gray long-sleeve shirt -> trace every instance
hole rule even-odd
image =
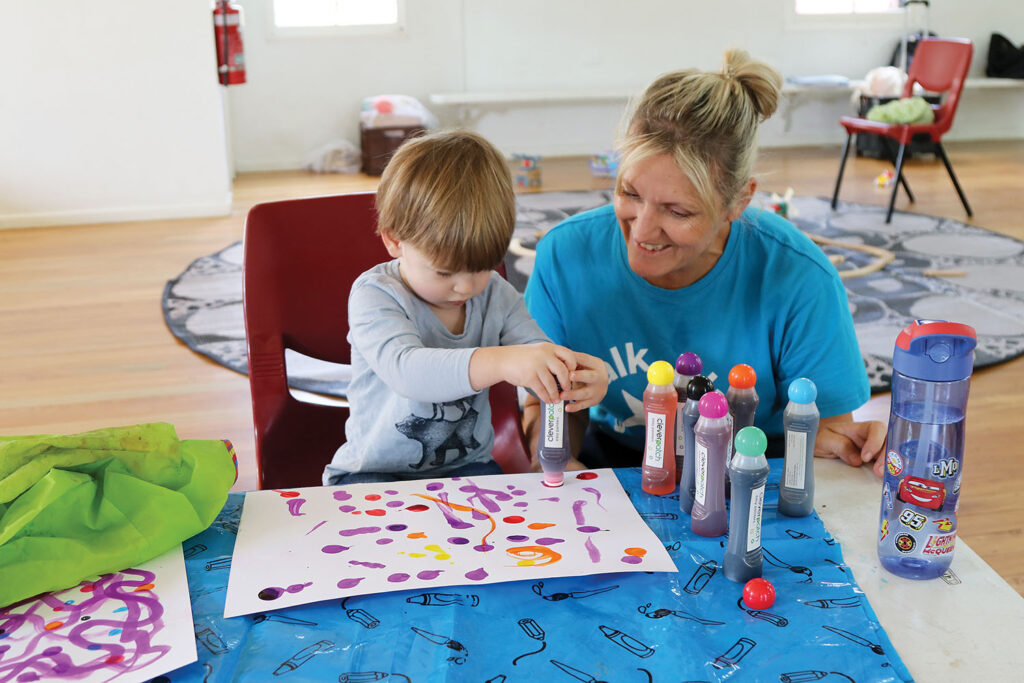
[[[469,360],[476,348],[549,341],[527,311],[521,295],[495,271],[483,292],[467,301],[464,332],[452,335],[429,307],[402,282],[396,259],[367,270],[354,282],[349,298],[349,340],[352,350],[352,377],[348,392],[351,413],[346,425],[346,440],[324,472],[324,483],[349,472],[390,472],[409,478],[443,477],[450,470],[472,462],[485,462],[490,458],[494,437],[487,389],[475,393],[469,381]]]

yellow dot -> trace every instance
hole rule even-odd
[[[426,555],[422,553],[409,553],[410,558],[411,557],[419,558],[421,557],[425,557]]]
[[[526,559],[522,560],[519,560],[517,563],[518,566],[533,566],[535,565],[535,561],[531,559]]]

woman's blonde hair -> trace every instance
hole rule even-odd
[[[377,192],[378,232],[385,232],[395,239],[407,242],[430,257],[436,267],[454,272],[491,270],[500,264],[509,245],[515,221],[514,193],[508,164],[500,152],[482,136],[466,131],[444,131],[409,140],[398,149],[385,168]]]
[[[758,125],[776,111],[782,80],[781,75],[767,64],[753,59],[743,50],[731,49],[726,52],[724,69],[719,73],[694,70],[684,70],[662,75],[649,86],[632,112],[623,138],[619,143],[620,166],[617,185],[620,190],[623,172],[641,160],[658,154],[669,154],[694,185],[705,209],[713,218],[741,197],[751,176],[756,152],[756,133]]]

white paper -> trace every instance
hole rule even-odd
[[[178,547],[138,567],[84,581],[76,587],[44,595],[0,610],[0,680],[55,680],[136,682],[148,680],[197,660],[196,644],[182,550]],[[39,678],[21,678],[32,673]]]
[[[611,469],[567,473],[563,487],[544,487],[542,473],[518,474],[254,492],[247,493],[236,540],[226,598],[226,618],[339,597],[391,591],[629,571],[677,571],[663,545],[634,509]]]

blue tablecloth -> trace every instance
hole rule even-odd
[[[778,598],[769,610],[750,610],[741,603],[742,585],[726,579],[721,570],[727,537],[706,539],[690,532],[689,516],[679,511],[677,495],[658,497],[641,493],[639,469],[615,471],[636,508],[667,547],[680,573],[627,573],[447,588],[444,592],[405,591],[349,598],[230,619],[222,618],[231,556],[244,494],[231,494],[223,512],[208,530],[183,543],[200,661],[156,679],[175,681],[333,681],[359,683],[368,681],[613,682],[758,680],[792,682],[827,680],[864,682],[912,680],[818,515],[796,519],[777,514],[779,467],[773,467],[766,496],[762,540],[765,560],[763,576],[774,584]]]

